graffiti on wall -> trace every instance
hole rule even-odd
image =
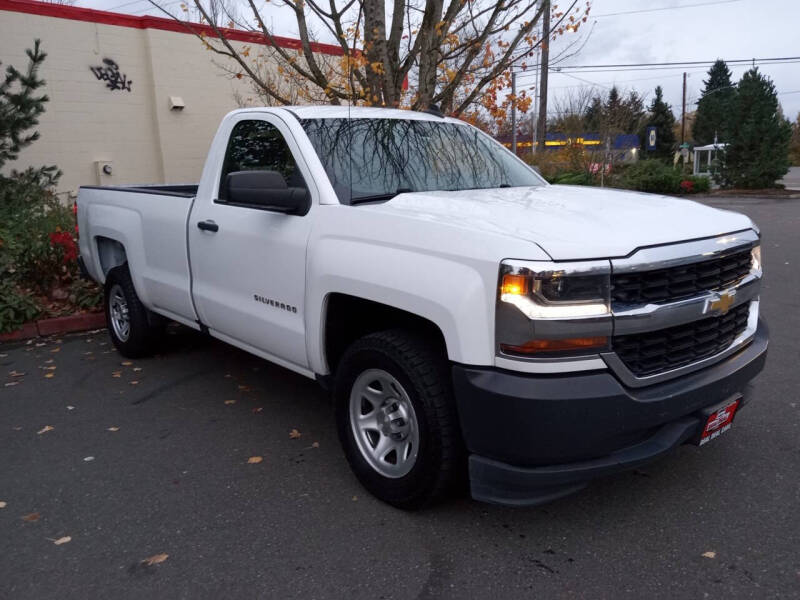
[[[90,67],[90,69],[97,79],[106,82],[106,87],[112,90],[122,90],[131,91],[132,81],[128,79],[126,75],[120,72],[119,67],[116,62],[108,58],[102,59],[103,65]]]

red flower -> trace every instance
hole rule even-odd
[[[63,262],[66,264],[77,260],[78,254],[78,248],[72,237],[68,232],[56,232],[50,233],[50,242],[52,247],[61,247],[63,258]]]
[[[688,180],[683,180],[680,184],[681,189],[686,193],[691,193],[693,190],[694,185],[692,181]]]

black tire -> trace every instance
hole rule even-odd
[[[334,399],[339,436],[348,462],[361,484],[376,497],[394,506],[404,509],[418,509],[441,499],[464,479],[465,465],[462,440],[452,390],[449,366],[444,349],[434,341],[416,333],[403,330],[391,330],[367,335],[354,343],[345,353],[339,364],[334,383]],[[384,476],[369,463],[360,449],[351,423],[350,396],[354,385],[361,374],[376,368],[389,373],[402,385],[413,407],[418,427],[419,441],[416,459],[410,471],[405,475],[395,478]]]
[[[104,305],[107,325],[110,336],[114,345],[121,354],[128,358],[139,358],[151,355],[156,351],[161,340],[165,323],[164,319],[145,308],[137,295],[126,263],[109,271],[104,288]],[[112,298],[116,291],[120,291],[126,305],[129,325],[128,336],[122,335],[112,321]]]

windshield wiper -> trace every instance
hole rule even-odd
[[[389,192],[382,194],[356,197],[350,199],[350,205],[355,205],[368,202],[376,202],[389,200],[402,193],[409,193],[414,191],[408,188],[399,188],[394,192]]]

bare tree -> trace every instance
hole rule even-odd
[[[183,12],[196,11],[201,22],[210,26],[215,36],[209,36],[184,16],[171,13],[165,0],[149,0],[160,10],[185,24],[212,52],[232,60],[232,74],[249,78],[262,96],[282,104],[292,103],[288,88],[305,90],[311,99],[321,99],[334,104],[349,103],[424,109],[436,103],[448,114],[464,115],[482,106],[490,110],[498,104],[498,93],[506,84],[505,78],[511,67],[526,69],[535,48],[543,42],[537,35],[537,25],[546,2],[535,0],[357,0],[277,0],[271,3],[293,17],[300,43],[296,50],[280,44],[262,3],[248,0],[240,16],[223,0],[188,0]],[[552,5],[552,39],[577,30],[587,20],[590,2],[568,1],[564,10]],[[265,53],[235,44],[229,38],[231,28],[255,32],[262,36]],[[313,30],[322,30],[326,38],[335,40],[338,56],[315,51],[315,43],[321,40]],[[277,66],[278,80],[267,75],[263,66],[268,61]]]

